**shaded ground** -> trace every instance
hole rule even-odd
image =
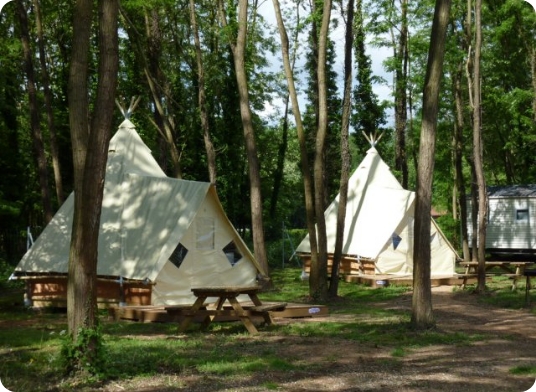
[[[511,374],[512,368],[536,368],[536,316],[526,309],[510,310],[477,303],[477,296],[464,292],[453,292],[451,287],[433,288],[433,305],[439,331],[445,332],[445,336],[461,335],[478,337],[472,341],[458,344],[447,343],[410,347],[402,341],[399,348],[394,344],[379,345],[368,343],[366,338],[360,341],[338,338],[322,338],[307,336],[285,336],[266,331],[256,336],[245,335],[239,339],[245,353],[252,354],[268,340],[270,349],[275,351],[277,357],[296,365],[295,369],[256,371],[249,375],[228,377],[201,373],[187,369],[180,369],[174,374],[167,370],[156,377],[109,381],[102,386],[75,390],[112,392],[127,391],[158,392],[184,391],[213,392],[251,392],[276,390],[298,392],[321,391],[393,391],[402,392],[425,391],[466,391],[525,392],[536,382],[534,376]],[[366,315],[332,315],[321,318],[292,320],[279,318],[276,323],[340,322],[344,323],[367,322]],[[409,312],[411,307],[411,292],[395,299],[370,305],[382,309]],[[0,328],[18,328],[36,321],[30,320],[0,320]],[[207,344],[218,343],[217,333],[206,333]],[[170,336],[136,336],[136,339],[164,339]],[[72,390],[63,386],[50,388],[50,392]],[[172,338],[190,339],[188,334]]]
[[[193,374],[167,375],[142,381],[131,380],[110,383],[98,390],[111,392],[122,391],[174,391],[178,390],[214,392],[233,391],[267,391],[271,390],[288,391],[404,391],[498,391],[519,392],[526,391],[535,383],[534,376],[511,375],[510,370],[516,367],[536,367],[536,316],[525,310],[508,310],[477,304],[476,296],[462,292],[452,292],[451,288],[442,287],[433,290],[433,302],[438,328],[445,332],[483,336],[477,342],[458,345],[448,344],[406,349],[398,355],[393,353],[394,347],[382,347],[355,341],[304,337],[250,336],[244,337],[244,347],[256,339],[272,339],[278,356],[306,365],[298,369],[316,369],[309,372],[304,370],[257,372],[239,379]],[[388,309],[409,310],[411,305],[411,294],[393,300],[373,305]],[[333,316],[325,317],[325,321],[353,321],[360,316]],[[303,321],[279,320],[279,322],[307,322]]]

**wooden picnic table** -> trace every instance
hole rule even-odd
[[[517,280],[524,276],[525,268],[530,267],[534,264],[533,262],[515,261],[485,261],[485,270],[487,274],[493,273],[492,269],[498,267],[499,271],[494,273],[506,275],[513,279],[512,291],[516,289]],[[478,268],[478,261],[471,261],[469,262],[460,262],[460,266],[465,267],[464,275],[477,274]]]
[[[203,316],[202,329],[206,329],[216,316],[223,316],[238,317],[251,334],[255,334],[259,332],[251,320],[252,316],[262,316],[265,323],[269,325],[274,323],[270,311],[277,310],[281,310],[286,307],[286,303],[272,303],[268,305],[264,305],[257,295],[260,289],[260,286],[233,286],[229,287],[206,287],[192,288],[191,291],[197,298],[195,302],[191,308],[181,310],[184,317],[179,327],[179,332],[185,332],[193,319],[197,316]],[[254,305],[245,307],[236,299],[240,295],[248,295]],[[213,307],[207,306],[206,301],[208,297],[218,298]],[[223,307],[226,302],[230,303],[231,307]]]
[[[485,261],[485,268],[486,272],[490,272],[491,269],[498,267],[505,273],[509,274],[513,274],[522,276],[524,271],[525,267],[529,267],[533,265],[533,262],[506,261]],[[460,262],[460,266],[465,267],[465,274],[473,273],[477,273],[478,267],[478,261],[471,261],[469,262]]]

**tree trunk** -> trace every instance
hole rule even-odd
[[[454,152],[455,186],[456,191],[454,203],[459,204],[459,210],[455,215],[453,210],[454,218],[460,221],[461,225],[461,235],[463,255],[464,261],[470,261],[470,253],[467,226],[467,204],[465,188],[465,182],[463,174],[463,147],[464,143],[463,136],[464,121],[463,110],[463,104],[461,84],[462,73],[461,65],[453,76],[453,85],[456,114],[456,118],[454,126],[453,147]]]
[[[431,201],[437,120],[439,105],[439,98],[447,29],[449,19],[451,0],[436,0],[427,65],[423,95],[423,115],[419,153],[418,175],[415,214],[414,257],[414,269],[413,273],[414,287],[412,302],[412,325],[417,329],[427,329],[435,325],[435,321],[432,308],[430,269],[431,251],[430,247],[431,215]]]
[[[487,194],[483,163],[483,154],[481,120],[481,88],[480,63],[482,40],[481,15],[482,0],[475,0],[475,43],[473,69],[473,153],[478,191],[478,273],[478,283],[477,292],[484,292],[486,287],[485,260],[486,236],[487,214]]]
[[[52,206],[49,188],[48,173],[48,167],[45,154],[45,150],[40,122],[39,109],[32,56],[30,45],[30,40],[27,15],[27,12],[24,6],[23,0],[17,0],[18,7],[17,7],[24,61],[24,68],[28,93],[30,117],[30,124],[32,131],[33,148],[37,166],[37,174],[40,187],[41,199],[44,213],[45,223],[49,223],[53,216]]]
[[[262,196],[261,191],[260,170],[251,112],[249,104],[249,97],[246,68],[245,67],[245,57],[247,26],[247,16],[248,0],[239,0],[238,9],[238,32],[235,43],[231,38],[230,43],[232,51],[240,101],[240,110],[245,140],[249,171],[252,224],[253,241],[255,258],[268,276],[269,272],[264,237]],[[221,0],[219,2],[222,25],[226,26],[227,24],[225,13]]]
[[[401,0],[401,25],[398,44],[397,55],[397,63],[395,89],[395,137],[396,141],[395,152],[395,169],[400,172],[401,184],[405,190],[408,186],[408,170],[406,150],[407,107],[407,79],[408,57],[408,25],[407,14],[408,0]]]
[[[325,300],[328,294],[327,279],[327,243],[326,226],[324,214],[325,201],[324,196],[325,192],[324,179],[325,157],[325,142],[327,135],[328,115],[327,110],[326,61],[330,19],[331,13],[331,0],[325,0],[323,4],[322,22],[319,34],[318,45],[318,67],[317,71],[318,79],[318,128],[316,134],[314,169],[315,211],[317,227],[318,255],[318,264],[316,269],[314,265],[311,266],[310,287],[310,293],[312,297],[317,300]]]
[[[37,35],[37,39],[39,50],[39,57],[43,82],[43,89],[45,101],[45,105],[47,116],[47,120],[50,142],[50,150],[52,161],[54,174],[56,194],[58,205],[62,205],[64,200],[64,195],[60,161],[59,160],[59,149],[57,139],[53,108],[53,99],[52,92],[50,88],[50,80],[48,71],[48,67],[46,59],[45,40],[43,33],[42,20],[41,22],[42,17],[39,0],[33,0],[36,21]]]
[[[288,144],[289,122],[289,112],[288,112],[290,101],[288,93],[285,98],[285,103],[284,114],[281,125],[282,129],[282,135],[278,150],[276,167],[272,174],[273,182],[273,186],[270,199],[270,219],[274,222],[277,218],[277,203],[280,193],[281,187],[283,182],[285,165],[285,161]]]
[[[161,58],[161,53],[162,39],[158,12],[155,8],[145,13],[146,25],[146,31],[148,44],[147,53],[148,60],[145,65],[145,73],[152,97],[155,108],[155,125],[161,136],[165,142],[169,153],[172,167],[172,175],[176,178],[182,178],[182,171],[180,163],[180,154],[175,142],[175,129],[171,114],[169,112],[170,105],[167,106],[167,113],[164,107],[164,102],[163,98],[165,90],[163,86],[167,83],[163,75],[159,65]]]
[[[535,123],[536,121],[536,49],[535,47],[531,45],[530,50],[531,73],[532,88],[533,92],[532,107],[532,119]]]
[[[93,1],[89,0],[78,0],[75,7],[73,26],[73,45],[69,81],[69,111],[75,175],[75,201],[68,275],[67,304],[68,330],[74,344],[78,344],[79,355],[70,358],[72,369],[76,371],[86,371],[93,368],[99,362],[99,338],[96,332],[84,337],[83,330],[96,330],[97,324],[96,290],[97,278],[98,240],[107,153],[113,122],[114,101],[117,82],[118,62],[118,48],[117,25],[118,2],[114,0],[99,0],[99,28],[98,39],[99,57],[97,89],[94,106],[94,114],[90,125],[88,112],[89,104],[88,75]]]
[[[201,124],[203,132],[203,136],[207,158],[207,163],[209,175],[209,179],[212,184],[216,184],[216,155],[210,135],[208,116],[206,105],[205,85],[204,76],[204,71],[200,41],[196,17],[194,0],[190,0],[190,17],[195,46],[197,68],[198,72],[198,100]]]
[[[346,23],[345,46],[344,73],[344,89],[341,132],[341,146],[342,162],[339,195],[339,202],[337,216],[337,222],[336,239],[330,280],[329,293],[330,297],[336,297],[338,293],[339,272],[339,268],[342,256],[342,250],[344,238],[345,222],[348,192],[348,183],[351,159],[349,145],[349,128],[351,112],[352,76],[352,54],[354,31],[354,0],[349,0],[347,6],[347,18]],[[358,18],[362,22],[361,7],[361,0],[358,0]]]
[[[307,228],[309,237],[311,253],[311,265],[318,265],[318,253],[315,220],[313,190],[312,178],[309,166],[305,134],[294,80],[293,71],[289,56],[289,45],[288,36],[284,25],[278,0],[273,0],[273,4],[281,40],[282,56],[285,73],[294,116],[300,151],[300,158],[301,170],[303,178]]]

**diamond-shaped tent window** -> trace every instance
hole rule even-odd
[[[396,250],[398,246],[402,240],[402,239],[397,233],[393,233],[392,236],[393,249]]]
[[[239,251],[234,241],[230,241],[223,249],[223,253],[224,252],[231,266],[233,266],[243,257],[241,253]]]
[[[188,249],[181,243],[179,243],[172,254],[169,258],[169,259],[178,269],[181,266],[188,252]]]

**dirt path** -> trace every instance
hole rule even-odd
[[[360,342],[341,338],[322,338],[306,336],[290,336],[273,334],[245,335],[242,344],[245,350],[255,350],[260,346],[274,350],[277,357],[294,365],[295,369],[268,370],[264,372],[257,371],[237,378],[206,374],[190,371],[172,373],[168,372],[148,378],[110,381],[97,388],[82,389],[83,392],[96,391],[110,392],[129,391],[162,392],[180,391],[199,392],[264,392],[268,391],[303,392],[329,391],[346,392],[358,391],[377,392],[421,392],[425,391],[474,392],[524,392],[530,389],[535,382],[534,376],[512,375],[511,369],[524,366],[532,368],[536,367],[536,316],[527,310],[509,310],[479,304],[477,296],[462,292],[453,292],[451,287],[433,288],[433,306],[438,328],[446,337],[461,334],[478,337],[473,342],[462,344],[450,344],[410,347],[401,341],[402,355],[394,355],[394,345],[380,347],[364,339]],[[300,320],[278,319],[277,323],[303,323],[308,321],[324,321],[363,322],[363,315],[332,315],[326,317]],[[385,309],[392,309],[410,312],[411,306],[411,292],[395,299],[372,305]],[[208,335],[206,344],[211,344],[212,336]]]
[[[412,350],[401,359],[402,365],[397,371],[382,374],[381,370],[370,372],[356,372],[357,376],[352,383],[361,385],[338,390],[371,391],[375,390],[390,391],[505,391],[518,392],[527,391],[535,382],[534,378],[525,376],[515,376],[509,373],[512,368],[522,366],[536,366],[536,316],[525,310],[510,310],[479,304],[475,295],[464,292],[453,292],[451,287],[433,288],[433,306],[438,328],[443,331],[452,333],[483,334],[483,340],[467,345],[455,345],[433,346]],[[378,305],[387,309],[411,310],[411,294]]]
[[[173,381],[168,374],[165,383],[173,382],[181,387],[163,388],[158,377],[152,380],[152,385],[138,385],[134,387],[124,384],[115,388],[109,384],[105,391],[137,390],[150,392],[180,390],[207,392],[253,392],[273,390],[299,392],[328,391],[348,392],[352,391],[411,392],[417,391],[512,392],[525,392],[536,382],[532,376],[511,375],[510,369],[521,366],[536,366],[536,316],[525,310],[506,310],[478,304],[476,296],[462,292],[453,292],[451,287],[433,288],[434,312],[439,330],[446,332],[446,336],[456,333],[479,337],[476,342],[458,345],[454,344],[434,345],[407,349],[403,356],[393,356],[393,347],[379,347],[372,344],[345,340],[289,336],[272,336],[272,345],[280,358],[288,360],[295,364],[304,364],[297,370],[257,372],[250,376],[229,380],[223,377],[194,375],[178,377]],[[386,309],[411,310],[411,293],[396,299],[374,305]],[[315,321],[354,321],[361,316],[339,316],[333,315]],[[248,337],[244,343],[248,347],[247,341],[257,339]],[[303,322],[307,321],[285,321],[280,322]]]

